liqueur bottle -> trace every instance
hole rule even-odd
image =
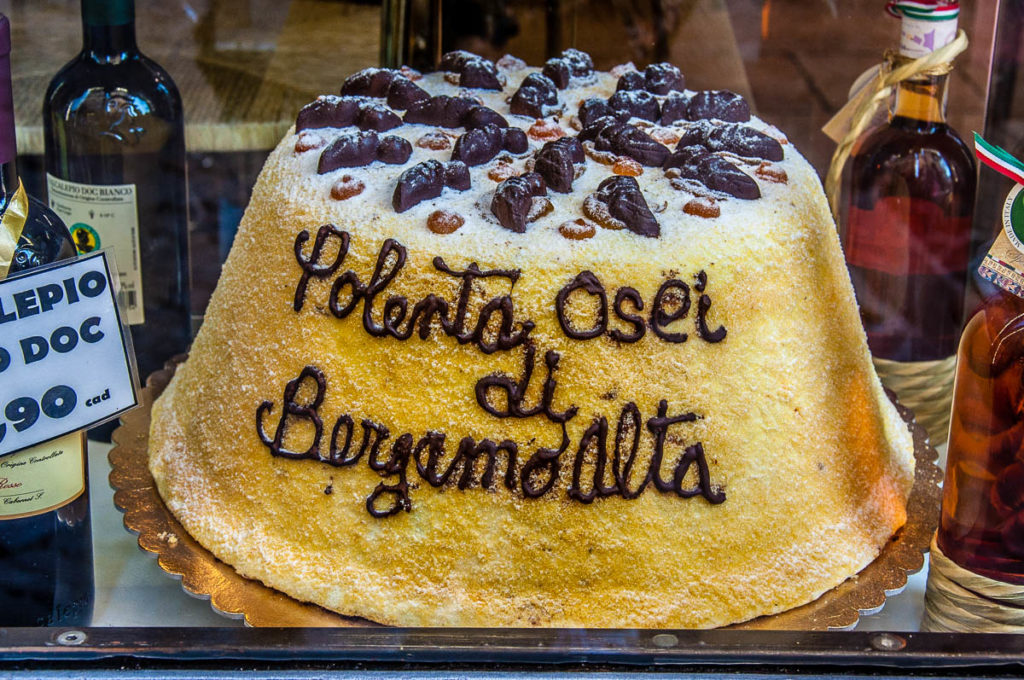
[[[187,349],[190,339],[186,164],[182,102],[169,74],[137,49],[135,34],[134,0],[81,0],[84,39],[82,51],[58,72],[49,85],[43,107],[48,198],[50,207],[66,221],[80,253],[113,246],[120,282],[120,293],[130,327],[140,375],[144,376],[162,367],[166,359]]]
[[[967,324],[959,346],[940,525],[935,541],[945,556],[964,569],[997,581],[1024,585],[1024,192],[1024,165],[999,148],[977,139],[979,159],[1013,178],[1017,182],[1004,203],[1002,227],[979,268],[980,276],[994,285]]]
[[[969,148],[945,120],[948,64],[927,71],[897,84],[888,123],[871,131],[856,143],[851,162],[851,182],[841,214],[841,238],[869,344],[881,377],[903,397],[901,386],[886,379],[891,376],[945,385],[952,379],[953,360],[963,320],[971,221],[975,198],[975,163]],[[958,3],[890,2],[890,10],[902,16],[901,54],[893,59],[897,65],[923,56],[951,42],[957,33]],[[938,427],[929,427],[933,437],[943,431],[948,401],[936,406],[943,420]],[[916,410],[925,404],[908,403]]]
[[[85,625],[91,618],[94,592],[85,439],[81,431],[0,458],[0,626]],[[71,236],[60,219],[40,201],[27,196],[17,174],[10,58],[10,27],[8,19],[0,14],[0,280],[32,268],[76,255]]]

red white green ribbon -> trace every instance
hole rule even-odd
[[[909,0],[887,0],[886,11],[893,16],[899,18],[905,17],[928,21],[945,21],[957,18],[960,11],[959,1],[955,0],[951,2],[943,0],[928,2]]]
[[[974,134],[976,154],[978,159],[983,163],[1019,184],[1024,184],[1024,164],[1003,149],[985,141],[976,131]]]

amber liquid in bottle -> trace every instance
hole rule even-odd
[[[1024,299],[1005,288],[1013,289],[1015,284],[999,279],[966,326],[959,346],[941,519],[937,539],[939,547],[950,559],[968,570],[999,581],[1024,585],[1024,400]],[[1004,250],[998,259],[1024,271],[1024,253]],[[1024,193],[1020,193],[1016,209],[1024,219]],[[1010,249],[1009,240],[1000,235]]]
[[[862,139],[852,155],[852,180],[841,226],[841,237],[871,351],[875,356],[896,361],[921,361],[942,359],[955,353],[962,323],[971,222],[975,199],[975,165],[973,154],[957,133],[945,123],[944,102],[947,76],[941,74],[899,84],[890,121]]]

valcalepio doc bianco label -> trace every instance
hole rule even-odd
[[[130,325],[144,324],[142,277],[136,184],[106,185],[90,185],[64,180],[47,173],[49,207],[67,224],[79,254],[87,254],[103,248],[113,248],[119,282],[119,298],[125,312],[125,321]]]

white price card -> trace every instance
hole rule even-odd
[[[102,251],[41,268],[0,282],[0,457],[75,431],[85,429],[115,417],[138,404],[137,381],[125,331],[121,319],[106,253]]]

